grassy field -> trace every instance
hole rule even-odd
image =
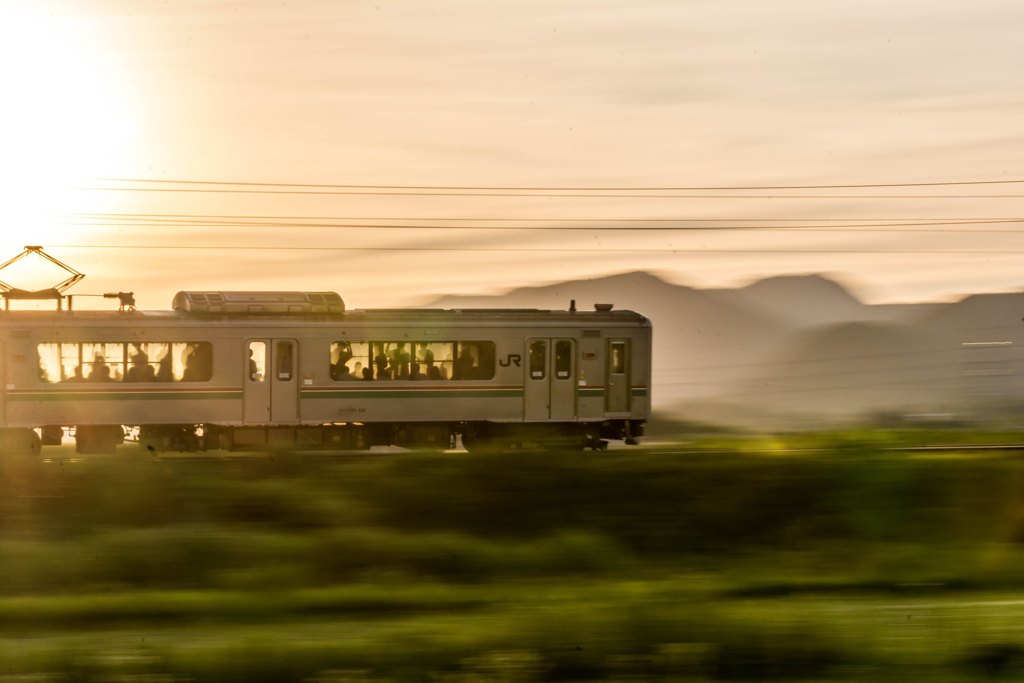
[[[762,438],[716,436],[686,455],[650,450],[502,456],[385,454],[337,459],[286,457],[215,461],[149,458],[126,446],[117,456],[76,459],[62,450],[46,461],[0,458],[0,681],[658,681],[777,680],[840,681],[905,678],[944,681],[1024,679],[1024,461],[1011,454],[917,454],[888,450],[915,440],[965,442],[975,435],[873,433]]]

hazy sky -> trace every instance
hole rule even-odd
[[[844,185],[1024,180],[1024,4],[1016,0],[738,0],[296,1],[0,0],[0,46],[5,113],[0,113],[0,181],[6,210],[5,251],[38,242],[89,276],[74,292],[134,289],[144,308],[165,308],[177,289],[332,289],[355,307],[414,304],[441,293],[479,293],[640,268],[692,285],[731,285],[778,273],[823,272],[838,275],[871,301],[917,300],[1024,286],[1024,223],[920,225],[982,219],[1022,219],[1023,184],[800,190],[629,192],[628,188]],[[338,185],[573,188],[618,188],[592,191],[492,192],[503,196],[336,194],[348,189],[126,183],[102,178]],[[268,194],[266,190],[328,192],[335,194]],[[259,193],[179,191],[245,188]]]

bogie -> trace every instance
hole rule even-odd
[[[120,425],[78,425],[74,431],[76,446],[76,452],[80,454],[115,454],[117,448],[124,440],[124,428]]]

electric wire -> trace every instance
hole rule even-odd
[[[65,222],[64,225],[96,227],[173,227],[190,226],[236,228],[262,228],[342,229],[487,231],[584,232],[728,232],[732,231],[797,232],[875,232],[914,233],[919,232],[980,234],[985,233],[1008,234],[1022,233],[1022,230],[993,228],[959,229],[941,227],[969,225],[979,226],[1017,224],[1024,223],[1024,219],[1008,219],[964,221],[906,222],[884,223],[852,223],[838,226],[821,224],[797,225],[723,225],[701,226],[696,225],[676,226],[642,224],[637,226],[607,225],[503,225],[497,226],[475,225],[440,225],[385,223],[322,223],[246,220],[158,219],[139,222],[122,221],[101,223]]]
[[[320,190],[296,190],[184,188],[122,187],[103,187],[89,186],[75,188],[82,191],[119,192],[196,193],[209,194],[288,195],[325,196],[374,196],[453,197],[560,198],[609,199],[702,199],[783,200],[788,199],[811,200],[908,200],[935,199],[1021,199],[1024,195],[1016,194],[985,195],[979,194],[928,194],[884,195],[880,194],[860,195],[802,195],[786,194],[782,195],[698,194],[666,194],[559,192],[506,192],[410,191]]]
[[[467,252],[490,253],[602,253],[665,254],[777,254],[910,255],[944,255],[955,256],[976,255],[983,256],[1024,254],[1024,249],[1004,249],[972,250],[954,249],[944,250],[922,249],[766,249],[718,248],[686,248],[670,246],[646,249],[609,247],[605,248],[571,247],[561,248],[535,247],[531,248],[499,247],[347,246],[316,245],[312,246],[280,245],[201,245],[200,250],[237,251],[278,251],[387,252]],[[174,245],[160,244],[142,245],[52,244],[51,248],[102,250],[179,250],[196,251],[196,245]]]
[[[576,218],[553,217],[457,217],[399,216],[297,216],[234,214],[174,214],[152,213],[76,213],[68,215],[75,217],[103,219],[132,218],[150,218],[169,219],[173,218],[202,219],[299,221],[409,221],[442,222],[620,222],[660,223],[665,222],[738,222],[743,221],[766,222],[888,222],[901,221],[967,223],[991,221],[1008,222],[1024,221],[1024,217],[1016,216],[956,217],[870,217],[848,218],[809,218],[779,217],[761,218],[749,216],[722,218],[681,218],[590,217]]]
[[[107,178],[94,178],[99,182],[112,182],[146,184],[209,185],[224,185],[254,187],[299,187],[353,189],[484,191],[500,192],[511,191],[591,191],[629,192],[640,191],[724,191],[830,189],[926,187],[967,186],[1018,184],[1024,183],[1024,179],[979,180],[903,183],[825,184],[791,185],[703,186],[509,186],[354,184],[274,182],[231,181],[211,180],[136,178]]]

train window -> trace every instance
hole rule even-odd
[[[529,346],[529,378],[538,380],[546,378],[547,351],[547,345],[545,340],[532,340]]]
[[[568,340],[559,340],[555,342],[555,353],[554,370],[556,379],[570,379],[572,374],[573,353],[572,352],[572,341]]]
[[[495,344],[489,341],[453,342],[385,341],[363,342],[336,341],[331,343],[330,376],[334,381],[359,380],[403,380],[410,381],[485,380],[493,378],[495,371]]]
[[[149,344],[141,344],[129,343],[127,357],[127,367],[124,374],[124,381],[139,382],[149,382],[156,381],[158,364],[150,360],[148,349]]]
[[[184,370],[181,377],[181,381],[208,381],[212,376],[213,363],[212,358],[212,348],[211,344],[204,342],[200,343],[188,343],[182,355]]]
[[[275,362],[277,379],[281,381],[290,381],[293,375],[294,355],[294,345],[292,341],[277,341],[276,348]]]
[[[370,371],[369,354],[369,344],[361,342],[336,341],[331,344],[330,367],[330,375],[333,380],[340,381],[351,381],[367,379],[367,375]]]
[[[411,354],[410,350],[411,344],[407,342],[372,342],[372,348],[373,378],[380,380],[409,380],[411,376]]]
[[[146,382],[207,381],[213,376],[212,345],[208,342],[61,342],[38,344],[37,349],[39,361],[39,376],[42,381],[50,383],[65,382]]]
[[[482,380],[493,379],[495,372],[495,346],[493,342],[455,342],[456,358],[453,378],[464,380]]]
[[[248,345],[248,377],[250,382],[264,382],[266,378],[266,350],[267,344],[263,341],[250,341]]]
[[[612,374],[624,374],[626,371],[626,342],[622,341],[615,341],[610,343],[610,370]]]
[[[38,371],[39,379],[44,382],[60,382],[60,352],[58,344],[41,344],[38,348]]]
[[[92,382],[122,381],[124,376],[124,348],[122,344],[112,343],[88,343],[82,345],[83,349],[82,360],[83,371],[86,380]]]
[[[419,342],[414,345],[415,349],[412,373],[413,379],[438,380],[450,379],[453,375],[454,359],[454,344],[450,342],[445,343],[431,342]]]

